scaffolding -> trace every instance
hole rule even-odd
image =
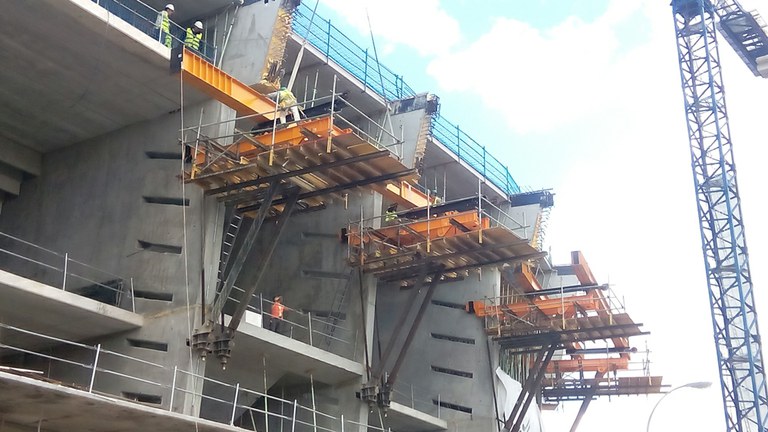
[[[398,213],[392,221],[386,219],[388,215],[350,222],[345,234],[348,245],[348,258],[351,265],[360,267],[364,273],[371,274],[384,281],[405,281],[417,278],[424,266],[431,268],[442,267],[444,277],[459,277],[469,270],[488,265],[499,265],[538,260],[546,255],[534,248],[526,237],[531,227],[517,221],[484,197],[480,196],[423,207]]]

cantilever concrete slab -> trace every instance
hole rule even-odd
[[[447,430],[447,423],[446,421],[401,404],[392,401],[388,413],[386,426],[398,431],[399,432],[426,432]]]
[[[768,78],[768,56],[763,56],[756,59],[758,72],[759,72],[761,77],[766,78]]]
[[[201,432],[240,431],[243,429],[147,406],[137,403],[104,396],[12,374],[0,372],[0,411],[5,426],[14,430],[13,425],[26,426],[29,430],[95,432],[152,431],[177,432],[197,431]],[[42,420],[41,429],[37,429],[38,422]]]
[[[308,378],[311,373],[315,381],[333,385],[362,377],[364,370],[362,364],[329,352],[251,324],[241,322],[234,340],[235,345],[232,351],[232,359],[229,368],[233,369],[242,367],[252,369],[257,362],[262,356],[266,356],[266,362],[270,376],[277,377],[290,373],[294,375],[304,375]]]
[[[141,327],[143,323],[143,316],[87,298],[4,271],[0,270],[0,322],[27,330],[72,341],[80,341]],[[47,345],[46,340],[35,337],[23,337],[18,333],[4,330],[0,335],[0,339],[2,343],[22,348],[35,348]]]
[[[0,101],[0,137],[31,148],[43,153],[144,120],[150,119],[179,108],[179,78],[169,73],[170,50],[151,37],[89,0],[36,0],[3,2],[3,12],[0,16]],[[185,103],[195,103],[206,99],[203,95],[190,92],[185,97]]]

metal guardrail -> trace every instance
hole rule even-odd
[[[133,293],[133,279],[122,277],[89,265],[74,259],[67,253],[61,253],[50,250],[8,234],[0,232],[0,269],[41,283],[86,297],[107,304],[135,312],[135,301]]]
[[[363,85],[388,100],[400,99],[416,95],[415,91],[405,83],[402,77],[380,63],[364,49],[346,36],[329,21],[316,16],[311,21],[312,11],[308,5],[302,3],[294,13],[292,24],[293,32],[302,38],[306,37],[308,42],[322,53],[328,60],[332,60],[363,83]],[[441,116],[437,116],[432,122],[431,133],[438,141],[490,182],[508,195],[520,193],[520,188],[512,177],[508,168],[456,125]]]
[[[320,319],[311,313],[293,309],[284,305],[285,309],[283,318],[279,320],[279,334],[329,352],[354,360],[356,359],[358,331],[330,322],[331,316],[326,320]],[[274,318],[270,312],[273,302],[265,298],[260,294],[254,294],[245,310],[261,316],[261,328],[269,328],[270,321]],[[334,334],[329,334],[319,329],[327,327],[332,328]],[[233,291],[244,293],[243,289],[233,285]],[[230,295],[229,300],[239,305],[240,301]]]
[[[458,125],[454,125],[443,117],[439,116],[431,122],[430,134],[458,157],[490,182],[509,195],[520,193],[521,189],[511,175],[508,168],[472,138],[460,129]]]
[[[440,393],[434,396],[426,390],[401,381],[396,381],[391,396],[392,401],[411,408],[426,414],[441,418],[441,406],[442,398]]]
[[[162,44],[164,36],[156,26],[155,27],[159,11],[153,8],[139,0],[91,0],[95,3],[132,26],[153,38]],[[172,21],[170,23],[170,35],[173,41],[172,47],[183,45],[187,30]],[[216,60],[217,49],[214,45],[201,40],[198,52],[207,60],[212,63]]]
[[[0,328],[6,337],[10,333],[23,335],[25,340],[44,340],[66,348],[59,350],[46,349],[42,352],[15,346],[0,342],[0,349],[4,350],[3,364],[6,370],[12,372],[14,368],[23,368],[24,375],[38,375],[47,379],[68,381],[59,383],[87,394],[98,394],[103,397],[126,402],[126,394],[114,392],[110,393],[103,390],[98,383],[106,376],[116,377],[130,383],[143,384],[159,390],[171,392],[167,404],[161,398],[156,407],[184,415],[184,407],[174,407],[174,402],[180,393],[220,404],[231,413],[227,421],[230,426],[251,426],[241,422],[246,413],[256,413],[272,421],[281,421],[281,430],[342,432],[346,429],[387,432],[391,429],[364,425],[340,416],[335,416],[301,404],[296,400],[287,400],[259,391],[248,389],[237,383],[225,383],[175,366],[163,365],[103,348],[101,344],[91,345],[75,342],[38,333],[0,322]],[[287,405],[291,413],[287,415],[260,408],[244,401],[249,394],[251,399],[262,399],[267,408],[273,404]],[[230,396],[223,399],[198,390],[213,386],[225,387]],[[159,372],[160,378],[156,381],[130,374],[129,370]],[[105,365],[105,360],[110,357],[116,357],[127,362],[126,367],[121,370]],[[74,368],[66,377],[51,375],[52,371],[66,369],[50,366],[54,361],[58,365],[63,365]],[[194,381],[194,379],[202,380],[204,385],[181,386],[182,382]],[[43,368],[36,368],[32,359],[40,359],[49,365]],[[238,411],[243,414],[239,425],[234,425]],[[144,405],[148,403],[135,401]],[[12,353],[21,354],[15,357]]]

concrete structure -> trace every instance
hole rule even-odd
[[[0,427],[3,431],[220,430],[296,430],[489,431],[497,429],[493,372],[499,362],[500,348],[488,338],[483,321],[463,310],[469,301],[502,296],[521,265],[538,261],[546,211],[552,204],[549,193],[522,194],[503,165],[439,116],[439,98],[428,93],[416,94],[395,74],[372,63],[366,52],[363,69],[350,59],[353,51],[329,26],[326,48],[314,27],[299,64],[295,65],[310,19],[296,1],[179,1],[174,19],[183,24],[200,19],[206,27],[204,57],[231,76],[263,93],[274,89],[297,70],[293,92],[309,111],[318,99],[342,95],[350,106],[331,116],[331,126],[354,130],[361,144],[385,152],[389,164],[423,173],[421,183],[398,187],[427,190],[429,203],[418,218],[429,226],[436,195],[444,204],[472,196],[481,232],[477,240],[466,226],[450,227],[474,256],[469,265],[451,264],[461,253],[435,237],[444,259],[418,246],[406,256],[427,255],[419,277],[360,268],[352,239],[365,229],[378,230],[398,176],[367,184],[364,179],[316,196],[301,195],[294,214],[287,203],[292,190],[307,186],[300,179],[283,182],[282,199],[258,222],[262,200],[249,210],[193,182],[188,156],[201,141],[223,146],[252,137],[253,122],[192,86],[170,67],[177,53],[162,44],[153,23],[161,1],[111,0],[44,0],[4,4],[0,20],[2,67],[0,75],[0,359]],[[371,385],[387,384],[377,369],[387,371],[398,356],[391,404],[363,402]],[[227,297],[219,277],[220,262],[239,249],[243,259]],[[231,208],[225,202],[244,213],[243,229],[258,232],[250,249],[241,235],[229,237]],[[273,296],[281,295],[288,308],[279,333],[266,330]],[[336,161],[327,177],[352,176],[354,168]],[[245,317],[232,334],[225,331],[239,312]],[[422,312],[400,313],[423,300]],[[512,243],[493,245],[496,231]],[[403,351],[383,352],[390,343]],[[504,245],[512,255],[495,255]],[[555,271],[543,260],[545,275]],[[490,225],[483,243],[483,222]],[[412,265],[400,260],[392,268]]]

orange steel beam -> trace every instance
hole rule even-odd
[[[563,299],[558,298],[550,299],[535,299],[529,302],[528,301],[512,303],[498,306],[486,306],[483,301],[478,301],[474,303],[475,314],[479,317],[493,315],[497,315],[501,316],[505,313],[512,313],[518,316],[524,315],[536,309],[549,316],[558,315],[564,315],[568,317],[576,316],[577,306],[585,310],[598,310],[601,304],[594,291],[585,295],[568,297]]]
[[[389,244],[403,247],[423,242],[428,238],[432,240],[439,238],[451,237],[465,232],[456,225],[464,227],[469,231],[476,231],[480,229],[486,229],[490,227],[490,221],[487,217],[483,217],[481,222],[477,211],[471,210],[465,212],[450,214],[437,218],[402,224],[395,226],[381,228],[365,236],[370,239],[374,238],[385,242]],[[350,244],[360,244],[359,233],[351,232],[350,237]]]
[[[541,286],[533,273],[531,269],[531,265],[527,263],[523,263],[519,272],[514,272],[515,280],[522,288],[524,292],[531,292],[541,290]]]
[[[184,47],[182,62],[182,78],[185,83],[189,83],[213,98],[225,104],[236,111],[240,116],[253,115],[253,122],[267,121],[274,119],[275,103],[266,96],[231,76],[188,49]]]
[[[581,251],[571,251],[571,258],[572,266],[579,281],[583,285],[593,285],[597,284],[596,280],[592,273],[590,268],[583,255]]]
[[[276,130],[274,139],[275,147],[279,148],[289,146],[295,146],[310,141],[309,135],[314,135],[316,138],[312,140],[326,139],[331,128],[332,124],[330,116],[303,121]],[[234,156],[243,156],[248,157],[263,152],[272,145],[272,131],[243,138],[232,145],[226,147],[227,151]],[[339,136],[351,133],[351,129],[343,129],[333,126],[331,136]],[[205,162],[205,149],[199,148],[196,157],[196,163],[201,164]],[[259,143],[261,147],[254,144]]]
[[[391,184],[387,185],[386,190],[387,196],[390,200],[408,208],[425,207],[430,204],[434,204],[434,198],[429,199],[425,193],[414,187],[409,183],[405,182],[401,182],[400,186]]]
[[[547,373],[555,373],[559,372],[564,373],[585,371],[602,372],[611,372],[621,370],[627,370],[629,367],[629,357],[622,357],[620,358],[581,359],[559,360],[553,360],[547,368]]]

